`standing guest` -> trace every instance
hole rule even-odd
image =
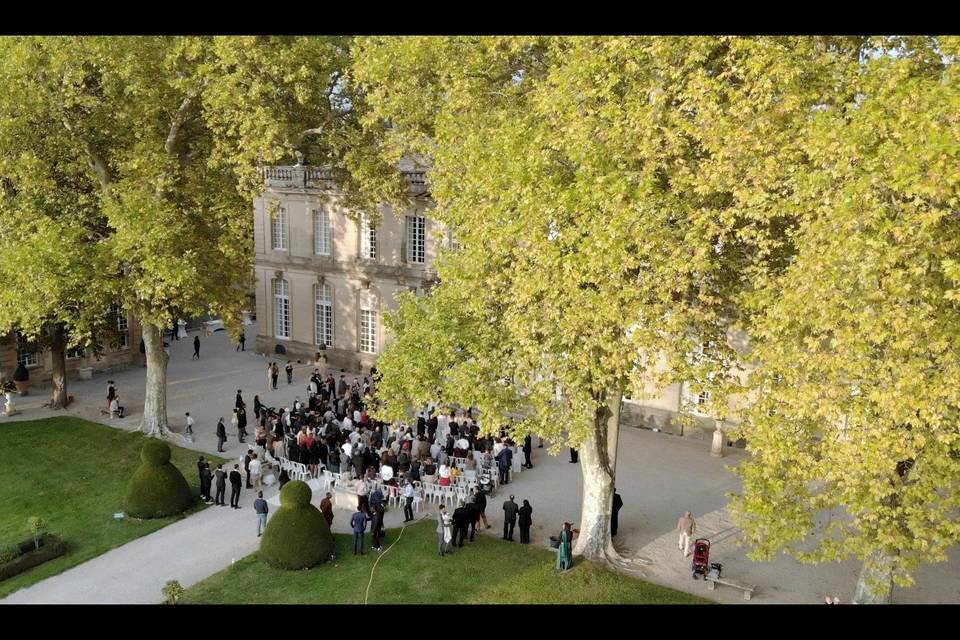
[[[382,551],[381,542],[383,535],[383,529],[384,507],[382,501],[373,508],[372,527],[372,548],[377,551]]]
[[[467,534],[470,517],[470,513],[462,499],[459,503],[452,516],[453,528],[453,539],[452,544],[458,547],[462,547]]]
[[[452,520],[445,510],[445,507],[442,503],[439,507],[437,532],[438,536],[438,550],[441,557],[445,555],[448,551],[448,546],[452,538],[452,533],[451,526]]]
[[[263,494],[262,491],[258,493],[258,497],[254,503],[254,508],[258,518],[258,537],[260,537],[267,524],[267,517],[269,510],[267,502],[263,498]]]
[[[257,446],[263,448],[265,451],[267,444],[267,432],[264,426],[258,424],[255,429],[255,442]]]
[[[258,395],[255,395],[254,400],[254,411],[255,419],[260,420],[262,417],[263,411],[263,406],[260,400]],[[239,389],[238,394],[239,396]]]
[[[244,469],[246,476],[246,488],[250,489],[253,488],[251,483],[250,476],[250,465],[254,451],[248,447],[248,450],[244,457]]]
[[[328,491],[320,504],[320,510],[329,527],[332,527],[332,523],[334,517],[332,499],[332,494]]]
[[[267,384],[267,389],[268,391],[272,389],[273,363],[269,363],[266,370]]]
[[[358,508],[364,512],[368,516],[370,516],[369,495],[369,488],[365,479],[361,477],[356,480],[356,491],[358,498]]]
[[[504,502],[503,506],[504,516],[504,524],[503,539],[506,540],[513,541],[513,535],[519,508],[514,501],[514,495],[511,494],[508,500]]]
[[[198,462],[198,471],[200,479],[200,497],[205,502],[211,502],[210,493],[212,477],[209,470],[209,466],[202,455]]]
[[[676,530],[680,532],[678,545],[680,550],[684,552],[685,556],[690,556],[690,551],[689,547],[691,538],[696,530],[696,523],[690,511],[686,511],[683,516],[679,519]]]
[[[524,467],[528,469],[534,468],[531,462],[532,456],[532,436],[528,434],[524,439],[523,450],[525,460],[524,463]]]
[[[239,464],[235,464],[233,469],[230,473],[229,478],[231,486],[231,501],[230,505],[232,508],[239,509],[239,501],[242,485],[242,477],[239,471]]]
[[[510,471],[512,464],[512,459],[513,453],[511,447],[504,447],[496,457],[499,471],[500,484],[508,484],[509,482]]]
[[[262,487],[261,482],[261,464],[256,453],[252,453],[249,470],[251,484],[254,489],[259,491]]]
[[[617,535],[618,525],[618,514],[623,505],[622,499],[615,487],[612,506],[611,529],[611,536],[613,537]]]
[[[278,389],[279,367],[278,363],[274,362],[271,368],[271,375],[272,389],[274,390]]]
[[[218,452],[223,452],[223,445],[227,438],[225,426],[223,422],[223,418],[220,417],[217,424],[216,429],[216,433],[218,441]]]
[[[237,424],[240,442],[243,443],[248,434],[246,430],[247,422],[247,418],[245,406],[237,409],[236,410],[238,420]]]
[[[529,501],[525,499],[523,502],[523,506],[519,508],[518,513],[519,517],[518,522],[520,530],[520,544],[530,544],[530,530],[532,523],[532,508],[529,503]]]
[[[186,412],[186,424],[185,433],[193,436],[193,428],[195,421],[191,416],[189,412]]]
[[[216,489],[215,500],[215,504],[221,506],[226,506],[224,500],[227,474],[223,472],[222,464],[217,466],[217,470],[215,473]]]
[[[290,363],[289,359],[284,369],[286,373],[288,385],[292,384],[293,380],[293,374],[294,368],[291,362]]]
[[[412,505],[414,500],[415,488],[410,478],[407,478],[403,491],[404,501],[404,523],[414,520]]]
[[[480,513],[476,498],[477,497],[475,491],[472,491],[468,499],[466,507],[467,507],[469,514],[470,535],[469,540],[474,542],[476,527],[480,519]]]
[[[338,398],[342,397],[348,390],[348,386],[344,375],[341,373],[337,388],[336,394]]]
[[[242,390],[238,389],[236,394],[235,403],[235,408],[240,409],[245,409],[246,405],[242,397]],[[256,413],[256,406],[255,411]]]
[[[354,536],[354,555],[358,554],[363,555],[363,539],[366,527],[367,520],[367,516],[363,511],[361,505],[358,504],[357,511],[352,515],[350,523]]]
[[[113,380],[108,381],[107,403],[107,410],[109,413],[111,406],[112,402],[116,396],[116,391]]]
[[[231,423],[232,428],[237,430],[239,442],[243,443],[242,433],[238,427],[239,421],[238,414],[238,410],[235,408],[232,410]]]
[[[210,489],[213,484],[213,475],[210,471],[210,464],[204,463],[203,467],[200,471],[200,495],[207,504],[209,504],[214,501],[210,497]]]
[[[570,448],[570,458],[569,462],[572,463],[577,463],[578,461],[578,452],[575,448],[571,447]]]
[[[199,336],[195,336],[193,344],[194,349],[194,353],[192,358],[199,359],[200,343]]]
[[[242,328],[238,336],[238,343],[235,351],[245,351],[245,332]]]
[[[485,513],[486,505],[487,503],[486,498],[486,494],[482,491],[476,491],[475,489],[476,502],[481,518],[484,524],[485,529],[491,528],[486,518]]]
[[[572,568],[572,538],[571,523],[565,522],[562,530],[559,536],[559,543],[557,555],[556,569],[561,570],[566,570]]]

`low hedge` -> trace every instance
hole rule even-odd
[[[291,481],[285,485],[280,494],[281,507],[269,522],[263,536],[258,556],[268,564],[277,568],[290,570],[305,569],[328,560],[333,553],[334,541],[328,525],[321,512],[311,504],[312,491],[308,485],[301,481]]]
[[[57,557],[64,555],[68,549],[67,543],[55,535],[45,534],[40,537],[40,547],[37,549],[32,538],[18,545],[19,555],[12,560],[0,565],[0,581],[5,580],[42,564]]]
[[[180,513],[187,509],[193,501],[189,486],[182,473],[170,462],[171,452],[168,444],[155,440],[147,440],[141,452],[141,464],[129,482],[124,503],[126,513],[131,516],[144,519],[166,517]]]

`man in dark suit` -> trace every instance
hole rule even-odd
[[[200,498],[206,502],[210,501],[210,476],[208,464],[203,456],[200,456],[197,464],[200,481]]]
[[[532,456],[532,436],[528,434],[525,436],[522,450],[523,450],[525,460],[523,466],[528,469],[534,468],[531,462]]]
[[[350,524],[354,535],[354,555],[358,554],[363,555],[363,539],[366,527],[367,520],[367,516],[364,512],[362,506],[358,505],[357,510],[351,518]]]
[[[572,447],[570,447],[570,458],[569,462],[572,463],[578,463],[578,451]]]
[[[223,452],[223,445],[226,440],[226,431],[225,426],[223,422],[223,418],[221,416],[216,427],[216,431],[218,442],[218,452]]]
[[[239,501],[242,485],[242,477],[239,471],[239,464],[235,464],[234,467],[229,476],[231,487],[231,508],[240,509]]]
[[[459,547],[463,546],[464,539],[467,535],[467,531],[471,517],[470,512],[461,500],[458,506],[453,513],[453,534],[451,544]]]
[[[207,504],[211,503],[210,496],[210,486],[213,481],[213,474],[210,473],[210,464],[204,464],[203,469],[200,470],[200,495]]]
[[[194,351],[193,358],[199,359],[200,343],[199,336],[195,336],[193,345],[194,347]]]
[[[247,480],[246,481],[246,488],[253,488],[250,480],[249,469],[251,460],[252,449],[248,449],[248,450],[244,458],[244,467]]]
[[[227,475],[220,464],[215,473],[216,492],[215,497],[215,504],[222,506],[226,506],[224,501]]]
[[[519,509],[518,505],[514,501],[514,495],[510,495],[508,500],[503,504],[504,516],[504,526],[503,539],[506,540],[513,541],[513,535]]]

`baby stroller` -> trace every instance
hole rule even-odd
[[[696,580],[700,576],[705,577],[709,566],[710,541],[707,539],[697,539],[694,544],[694,549],[692,565],[692,577]]]

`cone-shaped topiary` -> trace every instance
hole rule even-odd
[[[177,514],[188,508],[192,501],[189,485],[180,471],[170,462],[171,452],[169,445],[158,440],[148,439],[143,446],[141,453],[142,463],[129,482],[125,502],[125,511],[131,516],[141,518],[158,518]]]
[[[327,560],[332,556],[334,543],[331,532],[319,509],[311,504],[312,490],[307,484],[301,481],[291,481],[284,486],[280,494],[281,507],[271,519],[263,536],[259,553],[262,560],[275,567],[285,569],[305,569]]]

